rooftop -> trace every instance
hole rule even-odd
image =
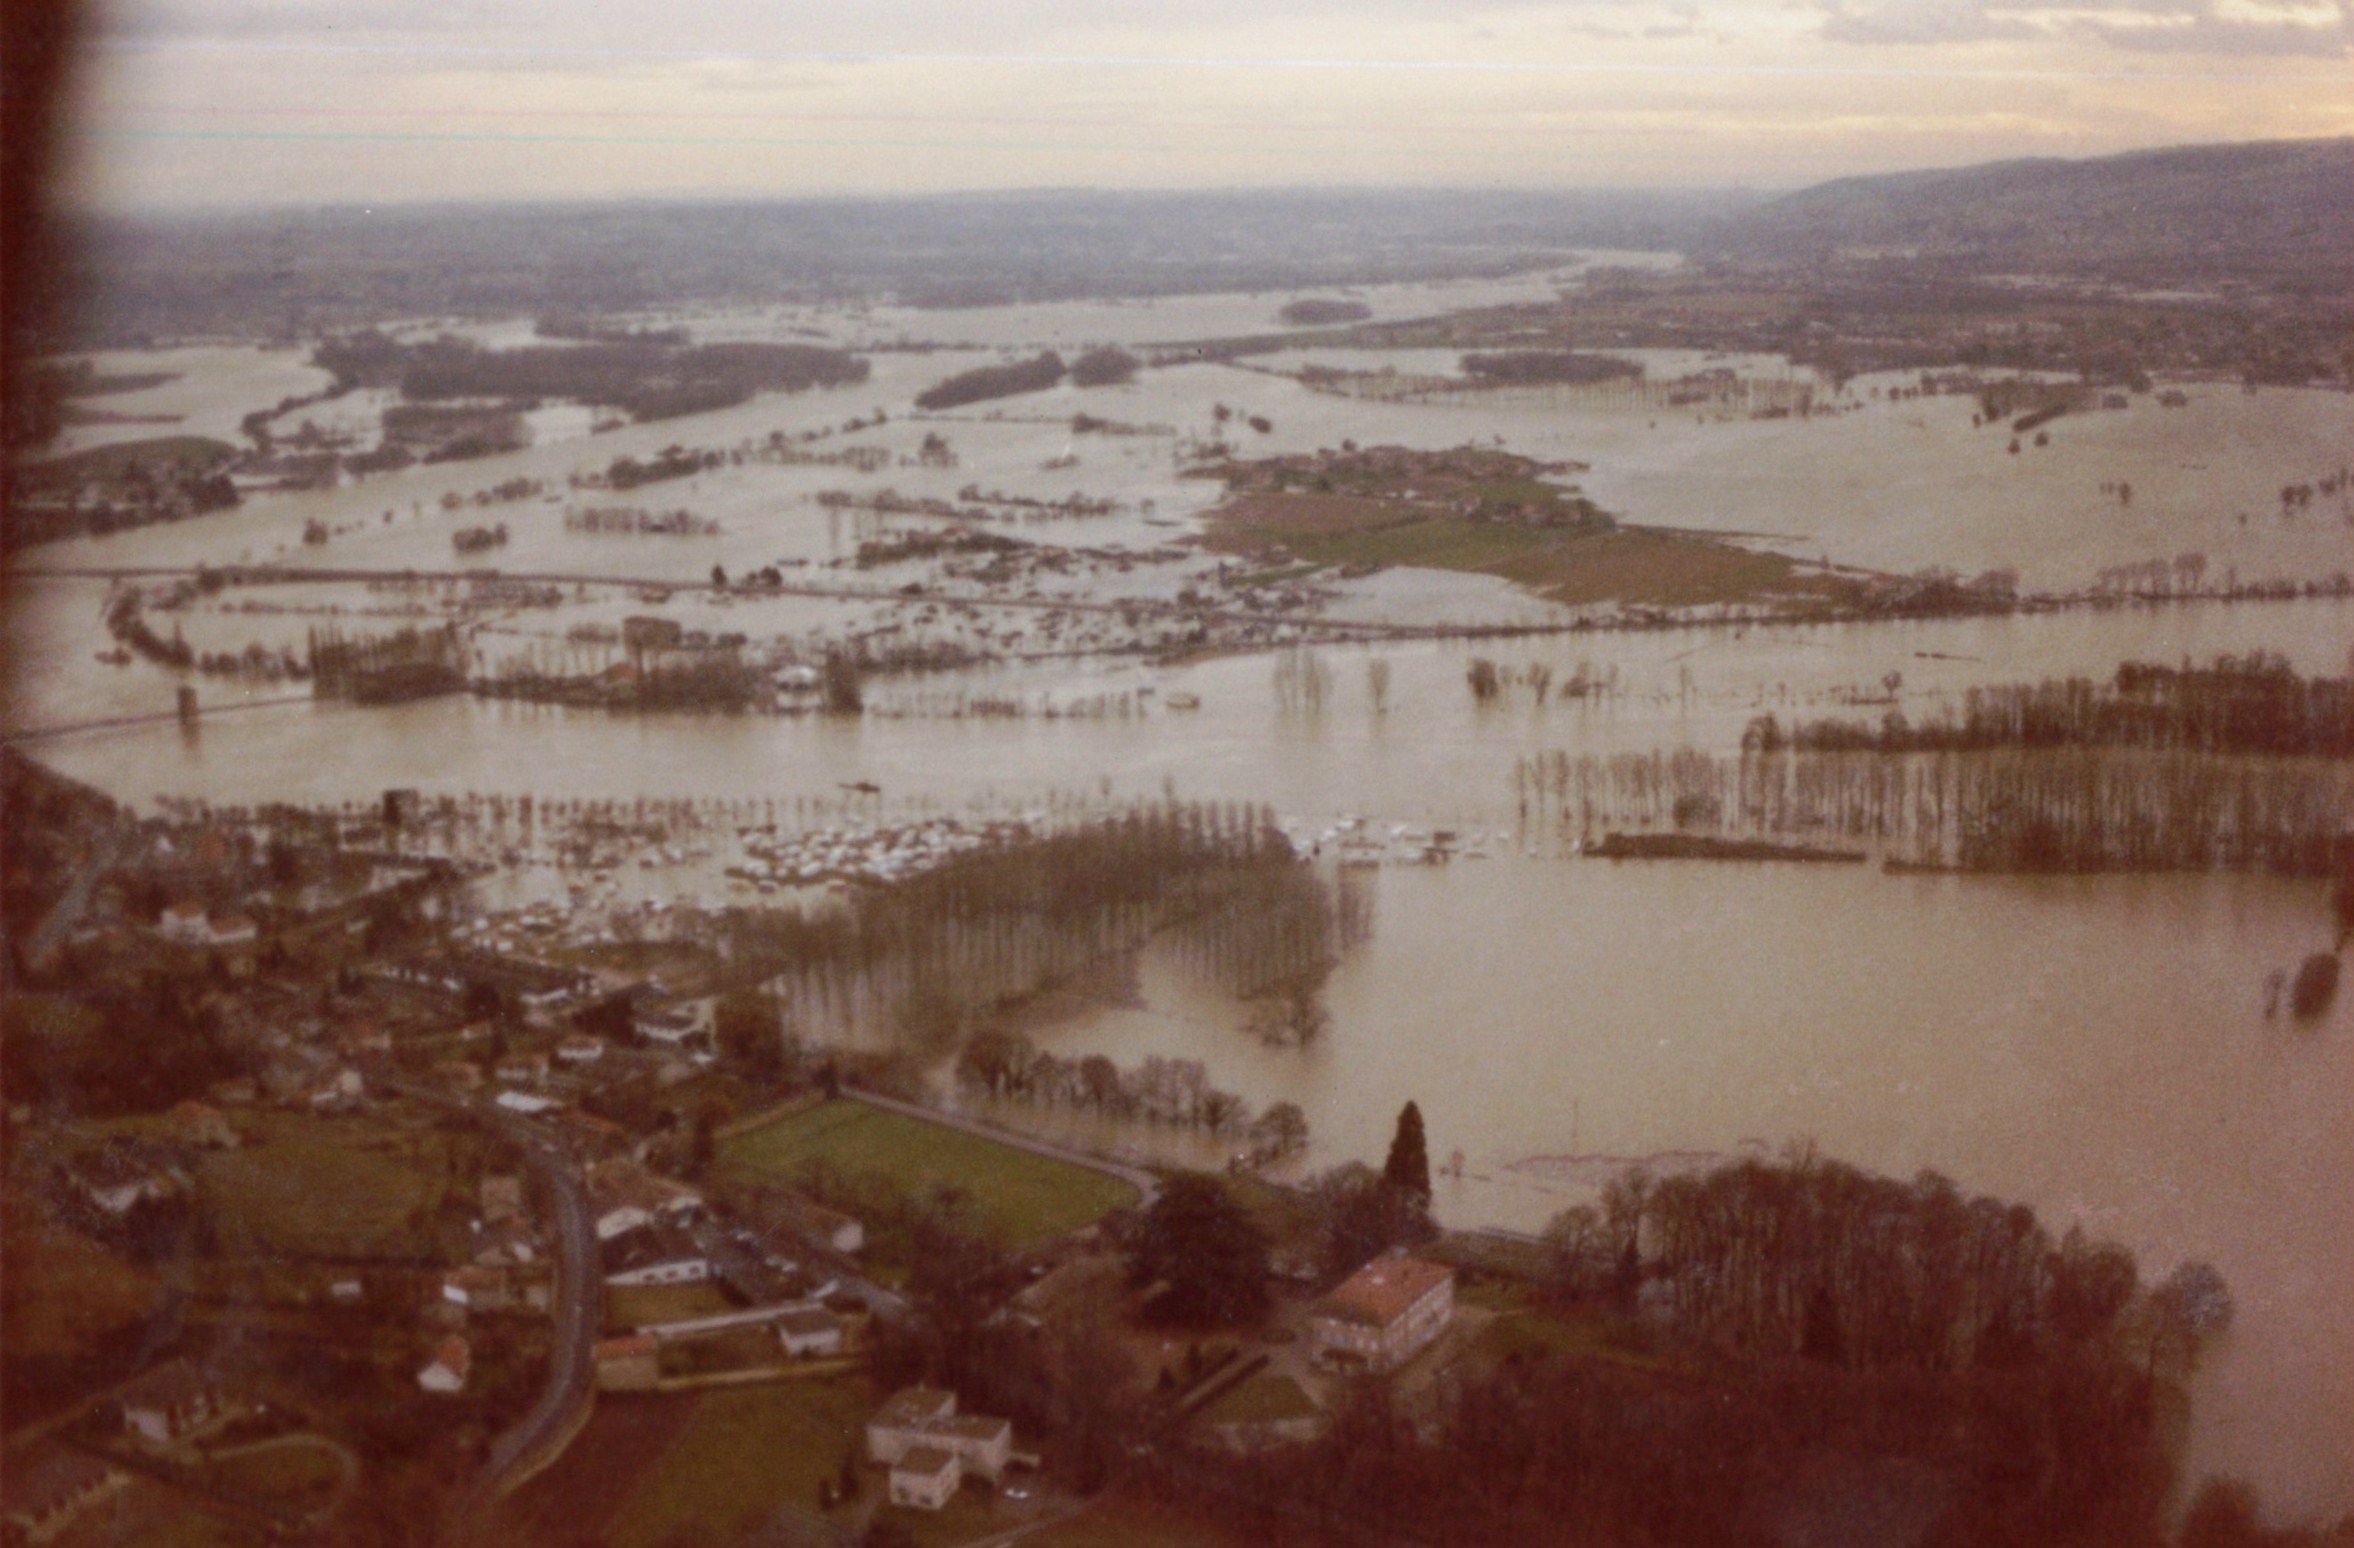
[[[930,1478],[961,1467],[955,1453],[936,1447],[919,1445],[907,1449],[893,1466],[893,1471],[915,1474]]]
[[[1376,1327],[1384,1327],[1398,1319],[1426,1295],[1453,1277],[1453,1269],[1411,1257],[1379,1258],[1359,1270],[1317,1304],[1317,1314]]]
[[[953,1414],[956,1402],[955,1393],[941,1389],[911,1387],[894,1394],[873,1416],[872,1423],[891,1428],[906,1427]]]

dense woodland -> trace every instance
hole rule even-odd
[[[1059,354],[1051,350],[1012,364],[977,368],[952,375],[919,393],[915,400],[917,408],[927,411],[945,410],[987,400],[1044,390],[1060,384],[1066,373],[1065,363]]]
[[[1372,1386],[1344,1399],[1324,1440],[1239,1464],[1205,1454],[1166,1461],[1163,1478],[1274,1537],[1408,1544],[1706,1544],[1806,1540],[1867,1508],[1900,1539],[1934,1544],[2159,1544],[2169,1537],[2166,1507],[2186,1406],[2183,1387],[2203,1346],[2230,1325],[2230,1291],[2210,1267],[2192,1262],[2145,1286],[2131,1254],[2071,1231],[2056,1240],[2027,1207],[1966,1195],[1935,1173],[1904,1183],[1799,1152],[1778,1163],[1745,1163],[1694,1176],[1622,1175],[1596,1207],[1568,1211],[1547,1232],[1546,1294],[1602,1334],[1566,1349],[1526,1344],[1418,1397]]]
[[[313,362],[332,373],[339,388],[397,385],[405,398],[419,402],[466,398],[530,401],[553,399],[611,405],[644,422],[732,406],[762,392],[787,392],[852,384],[867,378],[867,362],[845,351],[802,344],[742,343],[683,345],[640,336],[621,341],[493,350],[450,335],[417,344],[403,344],[374,329],[327,339],[314,350]]]
[[[1466,353],[1459,364],[1464,376],[1501,385],[1552,384],[1585,384],[1643,377],[1644,367],[1639,363],[1612,356],[1563,351],[1535,350]]]

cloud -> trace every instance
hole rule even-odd
[[[1822,0],[1821,38],[1839,43],[1885,45],[1934,45],[2004,40],[2092,42],[2126,50],[2219,55],[2341,57],[2354,53],[2354,0],[2065,0]]]

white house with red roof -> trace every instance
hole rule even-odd
[[[1454,1308],[1454,1271],[1446,1266],[1403,1255],[1389,1255],[1371,1261],[1316,1304],[1310,1316],[1310,1345],[1318,1362],[1337,1369],[1371,1372],[1387,1371],[1405,1362],[1436,1339],[1451,1321]]]

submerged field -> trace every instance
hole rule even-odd
[[[828,1102],[733,1136],[721,1144],[720,1161],[723,1172],[753,1180],[791,1183],[818,1166],[845,1180],[880,1179],[905,1200],[921,1202],[949,1189],[965,1197],[975,1221],[1010,1249],[1027,1249],[1090,1224],[1111,1211],[1137,1202],[1136,1189],[1114,1178],[956,1130],[844,1099]]]

